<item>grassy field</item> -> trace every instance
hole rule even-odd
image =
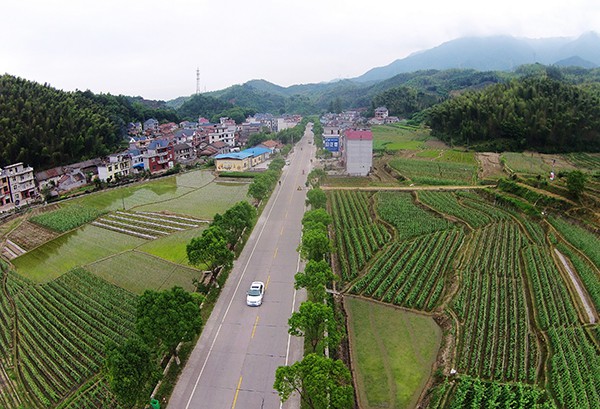
[[[76,266],[80,266],[114,254],[134,248],[145,241],[141,239],[93,226],[88,225],[58,237],[23,255],[12,261],[18,273],[36,282],[46,282],[58,277]]]
[[[201,271],[173,263],[140,251],[127,251],[87,265],[88,270],[109,282],[134,293],[141,294],[147,289],[160,290],[168,289],[174,286],[180,286],[189,291],[195,290],[192,284],[192,278],[200,278]]]
[[[414,407],[429,376],[441,342],[441,330],[430,317],[403,311],[383,305],[348,297],[345,301],[348,317],[348,328],[359,393],[359,407],[366,409],[401,409]]]
[[[239,183],[215,182],[201,188],[196,189],[183,195],[162,200],[134,207],[136,211],[159,211],[167,209],[171,212],[187,215],[202,219],[212,219],[216,213],[223,213],[237,202],[242,200],[246,200],[249,183]]]
[[[199,237],[206,227],[196,228],[182,231],[144,243],[136,249],[172,262],[184,265],[189,265],[187,260],[186,245],[190,242],[192,238]]]
[[[373,151],[382,150],[390,151],[407,150],[419,150],[424,148],[424,142],[429,139],[429,131],[421,130],[411,130],[399,125],[382,125],[372,127],[374,141],[373,146]]]

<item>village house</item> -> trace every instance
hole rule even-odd
[[[117,180],[130,174],[132,165],[130,153],[126,152],[112,154],[107,157],[103,161],[98,167],[98,178],[104,182],[108,182]]]
[[[0,167],[0,207],[4,206],[12,202],[10,194],[10,188],[8,180],[8,177],[4,171]]]
[[[39,193],[35,181],[33,168],[29,166],[25,166],[20,162],[15,164],[9,165],[2,169],[0,167],[0,179],[6,179],[6,181],[1,182],[0,185],[3,195],[2,203],[6,204],[11,203],[17,206],[29,203],[35,200],[39,197]],[[6,185],[8,185],[8,196],[5,192]]]
[[[159,132],[159,122],[155,119],[154,118],[150,118],[143,123],[143,130],[146,135],[151,135]]]
[[[169,141],[164,139],[155,139],[148,146],[147,151],[144,155],[144,169],[151,172],[152,174],[162,172],[174,167],[174,155],[173,144],[169,143]]]
[[[173,146],[174,155],[176,163],[188,163],[196,159],[196,154],[194,150],[190,144],[186,143],[178,143]]]
[[[283,146],[284,145],[279,142],[271,139],[263,142],[256,147],[268,148],[270,152],[269,156],[271,156],[276,153],[280,151]]]
[[[266,148],[259,147],[255,147],[236,152],[232,152],[225,154],[220,154],[215,156],[215,165],[216,171],[245,171],[267,160],[270,150]]]

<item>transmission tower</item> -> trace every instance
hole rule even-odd
[[[196,94],[199,94],[200,92],[200,73],[199,68],[197,68],[196,73]]]

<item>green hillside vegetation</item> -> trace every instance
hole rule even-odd
[[[502,84],[495,85],[478,92],[469,92],[449,100],[432,108],[427,115],[429,124],[434,135],[451,144],[465,144],[481,150],[508,150],[531,149],[544,152],[587,151],[600,151],[600,94],[585,87],[574,85],[545,76],[515,80]]]
[[[51,87],[9,75],[1,75],[0,81],[0,166],[4,166],[17,162],[23,162],[39,170],[72,163],[105,155],[114,151],[121,145],[127,122],[144,120],[151,116],[161,120],[174,120],[178,118],[174,112],[149,108],[124,96],[96,95],[88,91],[65,92]]]

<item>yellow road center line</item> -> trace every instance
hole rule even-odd
[[[267,279],[267,281],[265,285],[265,290],[267,289],[270,281],[270,274]]]
[[[282,235],[284,230],[284,226],[281,227],[280,235]]]
[[[274,254],[273,258],[276,258],[277,257],[278,249],[279,248],[276,248]]]
[[[242,377],[241,375],[237,386],[237,387],[233,402],[232,407],[232,409],[234,409],[236,405],[237,400],[241,385],[242,381]]]
[[[252,331],[251,338],[254,338],[255,333],[257,326],[257,325],[259,321],[259,316],[257,316],[255,322],[254,326]]]

